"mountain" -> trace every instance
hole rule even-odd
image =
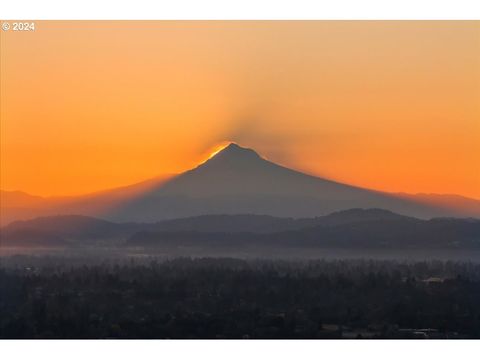
[[[155,221],[161,219],[175,218],[211,214],[254,214],[296,218],[318,216],[351,208],[380,208],[415,217],[426,218],[441,216],[458,216],[458,212],[454,209],[442,207],[382,192],[360,188],[308,175],[276,164],[261,157],[253,150],[232,143],[212,158],[195,168],[173,178],[163,184],[148,191],[115,208],[103,216],[120,221]],[[479,211],[461,215],[480,216]]]
[[[207,161],[195,168],[175,176],[154,179],[130,186],[77,197],[49,198],[32,199],[28,201],[13,201],[10,196],[8,201],[2,201],[2,209],[1,224],[7,224],[15,220],[43,216],[70,214],[93,216],[107,220],[121,222],[154,222],[162,220],[217,214],[231,215],[236,214],[265,215],[277,217],[308,218],[325,215],[333,212],[354,208],[376,208],[389,210],[403,215],[424,218],[447,216],[458,217],[480,217],[480,201],[472,199],[448,196],[393,194],[356,187],[309,175],[278,165],[261,157],[253,150],[232,143]]]

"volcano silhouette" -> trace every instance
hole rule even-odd
[[[403,199],[390,194],[356,187],[312,176],[278,165],[263,158],[253,150],[232,143],[204,163],[169,180],[151,188],[147,191],[118,205],[102,217],[118,221],[152,221],[209,214],[257,214],[288,217],[311,217],[323,215],[336,211],[354,208],[382,208],[402,214],[425,218],[446,215],[443,210],[408,199]]]

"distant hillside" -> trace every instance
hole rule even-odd
[[[406,217],[387,211],[379,209],[352,209],[331,214],[323,217],[299,219],[274,217],[261,215],[209,215],[163,221],[155,223],[117,223],[80,215],[68,215],[41,217],[30,220],[20,220],[1,228],[0,233],[4,237],[8,237],[12,232],[20,230],[31,230],[50,233],[62,238],[72,240],[92,242],[99,240],[117,239],[119,241],[124,240],[136,232],[145,231],[164,231],[175,232],[184,231],[207,232],[240,232],[267,233],[299,229],[321,225],[330,226],[341,224],[386,219],[398,219]]]
[[[273,233],[232,233],[218,232],[210,233],[190,231],[170,232],[138,232],[128,239],[127,246],[138,247],[160,247],[166,249],[182,247],[223,248],[249,249],[297,247],[310,248],[345,248],[349,249],[362,248],[403,249],[470,249],[480,250],[480,221],[476,220],[443,219],[423,220],[407,218],[403,219],[389,219],[347,223],[332,226],[324,225],[297,230],[292,230]]]
[[[480,220],[440,218],[427,221],[400,215],[382,209],[350,209],[321,217],[297,219],[255,215],[212,215],[170,220],[153,223],[118,223],[77,215],[46,217],[12,223],[0,229],[1,246],[22,246],[58,244],[82,246],[83,245],[118,245],[126,243],[130,246],[222,246],[226,245],[239,246],[251,245],[262,246],[367,247],[421,247],[476,248],[480,238]]]
[[[0,204],[2,208],[8,207],[27,208],[33,208],[41,205],[45,198],[41,197],[32,195],[19,191],[0,191]]]
[[[41,217],[30,220],[22,220],[14,222],[0,229],[1,241],[2,245],[9,244],[13,244],[15,237],[18,232],[30,232],[46,234],[50,234],[60,239],[67,240],[71,243],[76,242],[83,244],[95,244],[103,241],[118,242],[137,231],[142,231],[142,226],[135,224],[123,224],[115,223],[95,218],[78,215],[64,215],[62,216]]]
[[[330,214],[322,217],[293,219],[295,218],[282,218],[264,215],[209,215],[162,221],[148,226],[148,230],[159,231],[174,231],[219,232],[242,232],[267,233],[299,229],[321,225],[330,226],[346,223],[350,223],[377,220],[407,218],[405,217],[385,210],[377,209],[351,209]]]

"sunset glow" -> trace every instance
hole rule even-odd
[[[227,141],[228,142],[221,143],[223,144],[217,145],[215,146],[213,151],[210,153],[209,158],[210,159],[212,158],[225,148],[231,143]]]
[[[467,21],[279,22],[112,22],[38,21],[35,32],[1,32],[1,190],[19,190],[38,195],[67,195],[82,194],[127,185],[165,174],[177,174],[196,166],[223,149],[225,138],[255,150],[272,161],[307,173],[364,187],[393,192],[453,193],[480,199],[480,23]]]

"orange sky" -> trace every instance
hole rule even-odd
[[[133,183],[159,175],[181,172],[206,159],[210,150],[222,141],[231,140],[255,149],[271,160],[310,173],[366,187],[389,191],[455,193],[480,199],[480,22],[444,22],[440,21],[394,22],[36,22],[36,32],[1,32],[1,185],[3,190],[20,190],[39,195],[79,194]]]

